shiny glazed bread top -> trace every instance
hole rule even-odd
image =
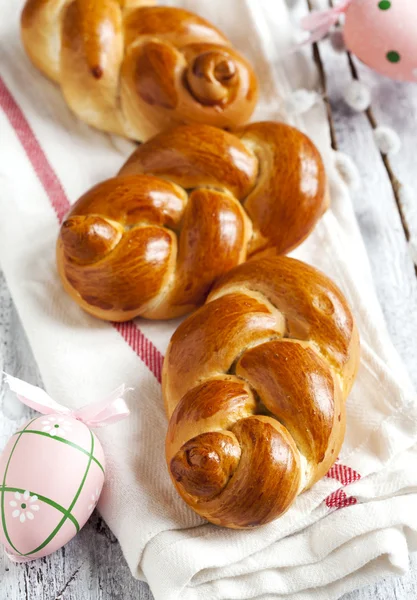
[[[25,49],[32,61],[41,71],[60,85],[66,101],[78,117],[95,127],[138,140],[145,140],[169,126],[186,123],[206,123],[225,128],[233,128],[247,122],[257,102],[257,81],[251,66],[233,47],[224,35],[204,19],[183,9],[168,7],[142,6],[154,3],[141,0],[27,0],[21,19],[21,32]]]
[[[327,206],[325,173],[320,155],[311,141],[299,131],[282,123],[266,122],[248,125],[234,135],[206,125],[191,125],[174,128],[162,133],[140,146],[123,167],[119,176],[97,185],[79,199],[62,225],[58,242],[58,268],[66,290],[88,312],[103,319],[125,321],[137,316],[162,319],[176,317],[191,311],[202,304],[216,279],[251,256],[264,252],[285,253],[295,247],[308,235]]]
[[[205,305],[185,320],[173,334],[164,362],[163,375],[163,391],[169,424],[166,440],[166,458],[171,478],[179,493],[192,509],[213,523],[233,528],[250,528],[267,523],[283,514],[293,503],[298,495],[323,477],[336,460],[343,442],[345,427],[345,402],[355,378],[359,359],[359,338],[352,314],[340,290],[322,273],[299,261],[285,257],[253,259],[229,272],[216,284]]]

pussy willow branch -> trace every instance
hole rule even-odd
[[[328,95],[327,79],[318,44],[314,42],[313,47],[313,58],[317,67],[320,82],[321,90],[324,99],[329,126],[332,148],[337,151],[338,148],[337,139],[334,124],[333,116],[331,106]],[[313,9],[312,0],[307,0],[308,7],[311,13]]]
[[[410,231],[403,210],[401,202],[400,193],[401,183],[395,175],[392,168],[388,155],[380,152],[382,160],[392,187],[393,193],[399,213],[406,240],[410,241]],[[360,81],[359,74],[350,52],[347,53],[350,71],[353,79]],[[371,106],[365,111],[365,113],[369,123],[374,130],[378,127],[378,123]],[[417,265],[416,268],[416,275],[417,273]]]

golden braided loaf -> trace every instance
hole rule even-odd
[[[148,2],[141,0],[27,0],[21,20],[22,39],[27,53],[35,65],[45,74],[60,85],[67,102],[78,117],[95,127],[138,140],[147,139],[168,126],[192,122],[205,123],[226,128],[233,128],[246,122],[252,113],[257,100],[257,80],[249,64],[231,45],[228,39],[208,22],[194,14],[178,8],[145,6]]]
[[[359,338],[351,312],[340,290],[321,272],[295,259],[277,257],[251,260],[228,273],[216,284],[205,305],[185,320],[173,334],[165,359],[163,373],[163,391],[167,412],[170,419],[166,442],[166,456],[172,480],[182,498],[199,514],[215,524],[236,528],[255,527],[277,518],[289,508],[299,494],[325,475],[336,459],[343,441],[345,426],[345,401],[356,376],[359,354]]]
[[[256,253],[271,249],[276,253],[285,253],[295,247],[308,235],[327,206],[325,175],[320,155],[311,141],[299,131],[285,124],[267,122],[248,125],[235,135],[206,125],[188,125],[166,131],[140,146],[123,167],[119,176],[97,185],[77,201],[61,228],[58,243],[58,267],[65,289],[85,310],[102,319],[124,321],[139,316],[155,319],[165,319],[185,314],[203,303],[212,284],[218,277]]]

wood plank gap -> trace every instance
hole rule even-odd
[[[63,595],[68,588],[75,579],[81,569],[80,565],[73,573],[63,587],[57,594],[55,600],[61,600],[63,597]]]
[[[401,222],[407,242],[410,242],[410,231],[402,206],[400,194],[400,189],[402,185],[394,173],[387,154],[380,152],[382,160],[392,187],[393,193],[399,213]],[[360,78],[356,66],[353,61],[351,53],[347,50],[347,54],[349,66],[353,79],[360,82]],[[371,106],[369,106],[365,113],[369,123],[374,130],[379,127]],[[415,272],[417,277],[417,265],[415,265]]]

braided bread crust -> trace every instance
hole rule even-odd
[[[335,461],[342,445],[345,428],[345,402],[356,376],[359,358],[359,337],[351,312],[340,290],[322,272],[287,256],[251,260],[229,272],[216,284],[205,305],[185,320],[173,334],[164,362],[162,383],[166,410],[170,419],[166,440],[166,458],[171,478],[179,493],[192,509],[213,523],[233,528],[248,528],[264,524],[282,515],[293,503],[298,495],[324,476]]]
[[[21,19],[21,32],[25,49],[34,64],[46,75],[60,85],[66,101],[78,117],[97,128],[138,140],[145,140],[169,126],[192,122],[205,123],[224,128],[233,128],[247,122],[257,102],[257,81],[251,66],[231,45],[228,39],[211,24],[194,14],[179,8],[146,6],[154,3],[141,0],[27,0]]]
[[[57,253],[58,267],[65,289],[87,311],[101,319],[125,321],[138,316],[156,319],[174,318],[191,311],[203,303],[214,281],[235,266],[260,252],[286,253],[297,245],[308,235],[327,206],[325,173],[320,155],[310,140],[298,130],[281,123],[267,122],[248,125],[234,135],[206,125],[193,125],[178,127],[162,133],[140,146],[123,167],[119,176],[97,185],[78,200],[61,227]]]

